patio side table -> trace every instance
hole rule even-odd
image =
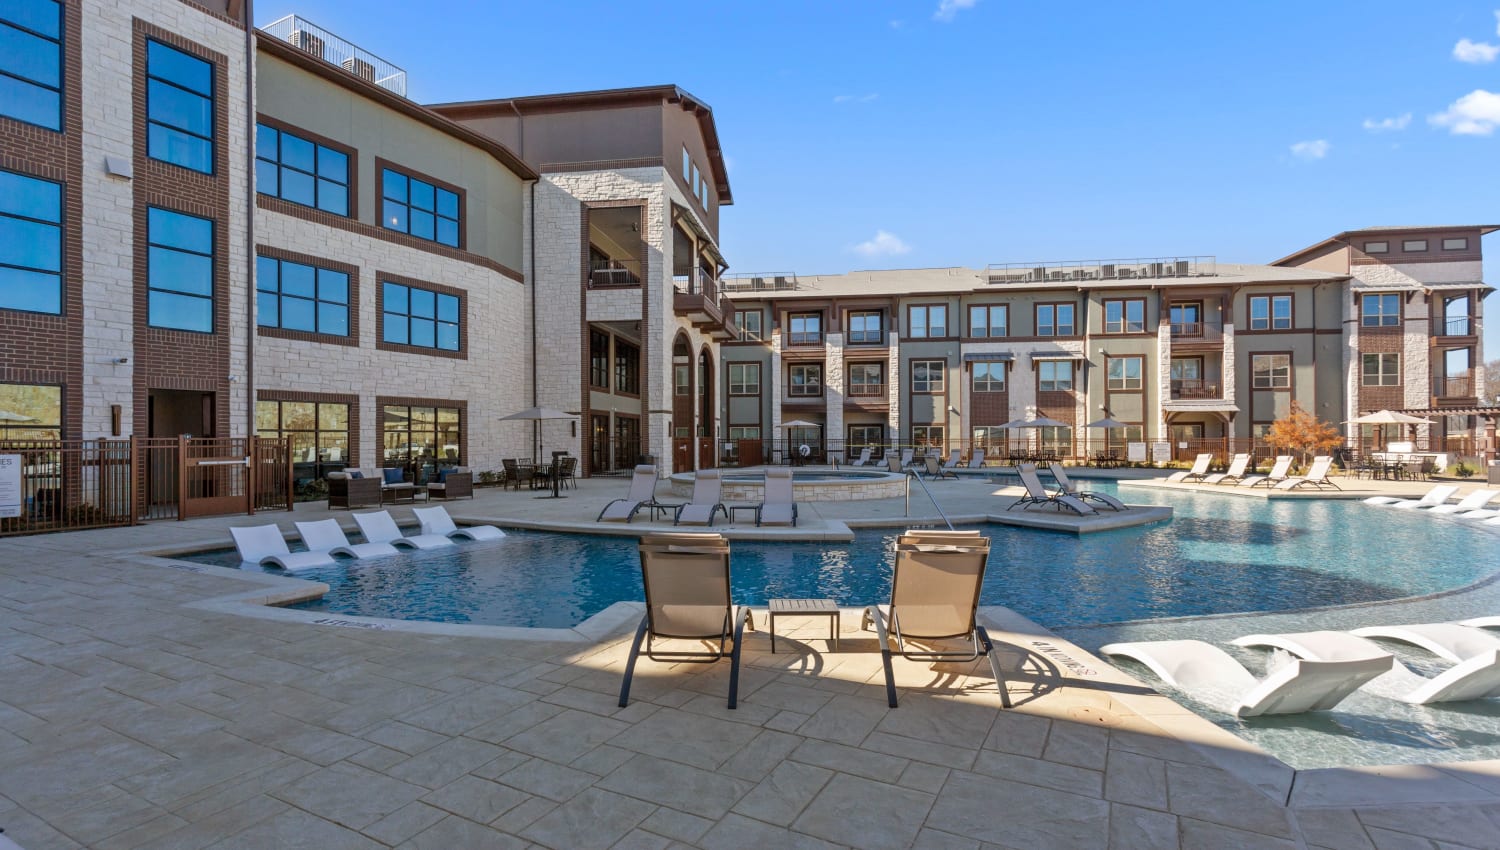
[[[768,604],[769,612],[769,628],[772,653],[776,652],[775,643],[776,639],[775,622],[777,616],[827,616],[830,620],[830,640],[835,651],[839,648],[840,611],[835,601],[831,599],[771,599]]]

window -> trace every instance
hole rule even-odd
[[[861,451],[867,447],[871,449],[873,454],[878,454],[883,446],[885,428],[881,425],[849,425],[847,429],[847,435],[846,454],[852,459],[857,459]]]
[[[1006,337],[1008,332],[1008,308],[1004,305],[978,305],[969,307],[969,333],[970,337],[987,338]]]
[[[1118,391],[1128,391],[1141,390],[1143,386],[1142,373],[1143,359],[1139,357],[1120,357],[1107,359],[1107,389]]]
[[[1007,429],[996,426],[975,426],[971,432],[972,450],[982,450],[988,453],[1005,452],[1008,442]]]
[[[0,115],[53,130],[61,130],[62,42],[62,7],[56,0],[18,0],[0,5]]]
[[[397,405],[383,405],[383,466],[392,467],[419,464],[424,474],[434,472],[437,465],[449,466],[462,465],[462,412],[459,408]]]
[[[1038,428],[1040,449],[1043,453],[1061,456],[1069,456],[1073,454],[1073,428],[1066,426],[1046,426]]]
[[[11,384],[0,384],[0,408],[20,418],[0,418],[0,440],[61,440],[61,410],[62,388],[58,386]]]
[[[150,207],[148,213],[148,324],[157,327],[208,333],[213,332],[214,221],[158,208]]]
[[[748,440],[757,440],[761,439],[761,430],[759,426],[730,426],[728,430],[728,438],[731,441]],[[731,448],[732,452],[736,449]]]
[[[346,153],[304,139],[289,132],[258,123],[256,139],[256,191],[341,216],[349,215],[349,158]]]
[[[1104,333],[1114,334],[1125,333],[1139,333],[1145,331],[1145,301],[1137,298],[1127,300],[1107,300],[1103,302],[1105,318]]]
[[[763,340],[762,323],[762,312],[758,309],[748,311],[735,311],[735,324],[742,329],[744,339]]]
[[[914,447],[919,449],[931,447],[941,450],[945,447],[944,427],[937,425],[912,425],[912,442]]]
[[[1401,300],[1399,294],[1391,293],[1387,294],[1367,294],[1362,297],[1361,324],[1365,327],[1392,327],[1399,326],[1401,321]]]
[[[1006,375],[1006,364],[1002,362],[974,362],[973,367],[973,381],[972,388],[974,392],[1003,392],[1007,389],[1005,383]]]
[[[821,379],[822,375],[822,364],[795,364],[790,367],[790,380],[788,388],[788,395],[795,397],[813,397],[822,395]]]
[[[801,313],[789,315],[789,334],[788,345],[818,345],[822,344],[821,325],[821,313]]]
[[[148,153],[150,157],[203,173],[213,173],[214,133],[214,69],[211,63],[152,40],[147,42],[147,111]]]
[[[1069,360],[1038,361],[1038,390],[1046,392],[1051,391],[1060,392],[1073,390],[1073,362]]]
[[[884,364],[878,363],[851,363],[848,367],[849,383],[848,392],[850,396],[861,397],[884,396],[886,391],[883,378]]]
[[[1045,304],[1036,306],[1036,327],[1038,336],[1069,336],[1075,333],[1074,313],[1076,305],[1068,304]]]
[[[1258,354],[1252,356],[1252,389],[1282,389],[1290,387],[1290,355],[1282,354]]]
[[[729,391],[731,395],[758,395],[760,391],[760,363],[732,363],[728,365],[729,383]]]
[[[1371,241],[1364,243],[1364,252],[1367,254],[1386,254],[1389,250],[1389,243],[1386,241]]]
[[[609,335],[595,330],[589,330],[589,354],[590,358],[589,373],[590,387],[608,391],[609,385],[610,371],[609,367],[610,359],[609,347],[610,343]]]
[[[687,148],[684,145],[682,153],[682,172],[684,181],[690,181],[693,167],[691,156]]]
[[[852,345],[878,345],[883,342],[882,321],[882,315],[880,311],[861,311],[849,313],[849,330],[848,343]]]
[[[614,388],[617,393],[640,395],[640,350],[638,346],[623,341],[617,338],[615,342],[615,381]]]
[[[943,337],[947,336],[946,315],[946,305],[928,305],[926,306],[913,306],[909,308],[909,336],[913,338],[924,338]]]
[[[422,239],[454,247],[460,247],[461,215],[459,195],[453,191],[385,167],[382,171],[383,216],[382,223],[384,227]]]
[[[1418,252],[1426,252],[1428,249],[1428,240],[1424,239],[1415,239],[1411,240],[1403,240],[1402,247],[1403,252],[1413,253]]]
[[[1396,386],[1400,385],[1399,355],[1395,353],[1378,353],[1376,354],[1363,354],[1363,386]]]
[[[382,312],[383,340],[387,343],[450,351],[460,351],[460,324],[461,304],[459,296],[387,281],[382,283]]]
[[[689,367],[685,365],[678,365],[674,367],[674,395],[679,396],[689,396],[691,387],[690,380],[691,372]]]
[[[1277,295],[1273,296],[1253,296],[1249,297],[1250,330],[1283,330],[1292,328],[1292,303],[1290,295]]]
[[[258,436],[270,438],[290,438],[295,479],[315,479],[344,468],[349,464],[349,404],[295,401],[261,401],[255,403],[255,428]]]
[[[945,391],[945,376],[947,364],[945,360],[913,360],[911,364],[912,372],[912,382],[911,389],[913,393],[921,393],[940,394]]]
[[[1468,249],[1468,238],[1444,238],[1441,242],[1441,248],[1445,251],[1462,251]]]
[[[347,273],[292,261],[260,256],[257,260],[256,278],[257,300],[257,322],[259,326],[341,336],[349,336],[349,303],[350,281]]]
[[[62,188],[59,184],[10,172],[0,171],[0,309],[59,314],[62,306]]]
[[[1174,381],[1185,380],[1201,380],[1203,363],[1202,358],[1192,357],[1194,358],[1172,358],[1170,365],[1170,379]]]
[[[1197,302],[1172,303],[1169,308],[1170,331],[1173,336],[1199,336],[1203,335],[1202,312],[1202,302]]]

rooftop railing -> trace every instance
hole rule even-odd
[[[747,273],[727,275],[722,278],[722,289],[726,292],[785,291],[799,289],[796,275],[789,272],[776,272],[774,273]]]
[[[274,37],[283,40],[320,59],[405,98],[408,77],[403,69],[343,39],[297,15],[289,15],[259,29]]]
[[[1212,256],[1163,257],[1104,260],[990,264],[987,268],[987,282],[993,284],[1036,283],[1202,277],[1216,275],[1216,258]]]

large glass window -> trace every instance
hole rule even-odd
[[[349,405],[344,403],[292,401],[257,401],[255,411],[257,436],[275,438],[290,437],[295,479],[302,480],[322,478],[329,472],[344,469],[349,463]]]
[[[1036,306],[1036,327],[1038,336],[1069,336],[1075,334],[1075,305],[1069,304],[1044,304]]]
[[[1365,327],[1395,327],[1401,324],[1401,295],[1394,293],[1368,294],[1362,296],[1361,325]]]
[[[690,381],[691,377],[691,368],[685,365],[674,366],[674,394],[677,396],[686,396],[690,395],[691,385]]]
[[[846,456],[852,459],[857,459],[864,448],[869,447],[876,456],[881,452],[884,442],[885,427],[881,425],[847,425]]]
[[[53,130],[61,130],[62,74],[62,7],[56,0],[8,0],[0,5],[0,115]]]
[[[1005,383],[1006,375],[1006,364],[1002,362],[974,362],[973,367],[973,392],[1003,392],[1007,389]]]
[[[451,351],[460,351],[460,317],[462,306],[458,296],[390,282],[383,282],[382,339],[389,343]]]
[[[1258,354],[1252,356],[1252,387],[1256,389],[1281,389],[1290,387],[1290,355],[1282,354]]]
[[[799,313],[788,316],[789,329],[788,344],[793,345],[821,345],[821,313]]]
[[[349,315],[350,280],[347,273],[292,261],[260,256],[257,260],[257,322],[260,326],[348,337],[350,328]]]
[[[789,382],[787,390],[789,396],[796,397],[810,397],[822,395],[822,364],[793,364],[789,370]]]
[[[1273,296],[1253,296],[1249,297],[1250,330],[1283,330],[1292,328],[1292,300],[1290,295],[1277,295]]]
[[[1108,358],[1107,375],[1107,389],[1121,391],[1140,390],[1143,386],[1142,372],[1143,364],[1143,358],[1139,357]]]
[[[0,171],[0,309],[20,310],[54,314],[62,312],[62,188],[59,184],[10,172]]]
[[[0,410],[11,415],[0,417],[0,440],[61,440],[61,408],[62,388],[57,386],[14,384],[0,384]]]
[[[1119,300],[1104,300],[1104,333],[1110,334],[1133,333],[1140,333],[1145,331],[1145,301],[1141,299],[1131,299]]]
[[[976,305],[969,308],[970,323],[969,332],[970,337],[989,338],[1002,337],[1007,336],[1008,328],[1008,309],[1006,305]]]
[[[1184,302],[1171,304],[1169,310],[1170,332],[1175,337],[1192,337],[1201,336],[1204,330],[1202,320],[1203,306],[1201,302]]]
[[[1399,360],[1399,354],[1395,353],[1362,354],[1363,377],[1362,386],[1396,386],[1400,384]]]
[[[729,391],[731,395],[758,395],[760,391],[760,363],[730,363],[728,367]]]
[[[743,338],[749,340],[763,340],[762,321],[762,310],[744,310],[735,312],[735,323],[743,332]]]
[[[940,425],[912,425],[912,442],[914,447],[918,449],[933,448],[941,451],[945,446],[944,427]]]
[[[1040,450],[1045,454],[1061,456],[1070,456],[1073,452],[1073,428],[1064,426],[1046,426],[1038,428]]]
[[[911,389],[913,393],[922,393],[941,394],[945,390],[946,360],[914,360],[911,362],[912,378]]]
[[[610,337],[605,333],[591,330],[589,335],[590,341],[590,386],[597,389],[608,390],[609,386],[610,371],[609,367],[610,359]]]
[[[848,343],[852,345],[877,345],[883,343],[882,315],[881,311],[859,311],[850,313]]]
[[[615,342],[615,392],[636,395],[640,394],[640,350],[638,346],[623,341],[617,338]]]
[[[290,132],[258,123],[256,141],[256,188],[259,192],[342,216],[349,215],[349,156],[345,153],[302,138]]]
[[[388,168],[382,170],[382,191],[383,197],[382,226],[423,239],[455,247],[460,245],[461,215],[458,193]]]
[[[211,63],[151,39],[147,44],[147,111],[148,153],[150,157],[204,173],[213,173],[214,133],[214,68]]]
[[[213,332],[214,221],[168,210],[153,207],[148,209],[148,319],[150,326],[207,333]]]
[[[883,378],[884,370],[884,363],[850,363],[848,367],[849,384],[848,391],[850,396],[863,397],[884,396],[886,391]]]
[[[947,336],[946,305],[921,305],[909,307],[908,333],[911,338],[918,338],[942,337]]]
[[[384,405],[383,410],[383,467],[418,466],[418,482],[434,475],[437,467],[462,465],[461,448],[461,412],[459,408],[395,405]]]
[[[1069,360],[1038,361],[1038,390],[1043,391],[1071,391],[1073,387],[1073,379],[1074,363]]]

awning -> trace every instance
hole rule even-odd
[[[1202,400],[1196,399],[1194,400],[1180,400],[1166,401],[1161,404],[1162,410],[1166,412],[1185,413],[1199,412],[1208,413],[1238,413],[1239,409],[1235,403],[1231,401],[1210,399]]]
[[[977,352],[973,353],[965,353],[963,356],[963,362],[1008,362],[1014,360],[1014,355],[1010,352]]]
[[[709,254],[721,267],[728,268],[728,264],[722,256],[714,239],[699,221],[694,211],[672,201],[673,221],[682,223],[698,237],[700,247],[706,247]]]
[[[1059,351],[1055,352],[1030,352],[1031,359],[1041,361],[1078,360],[1083,360],[1087,359],[1085,355],[1081,353]]]

